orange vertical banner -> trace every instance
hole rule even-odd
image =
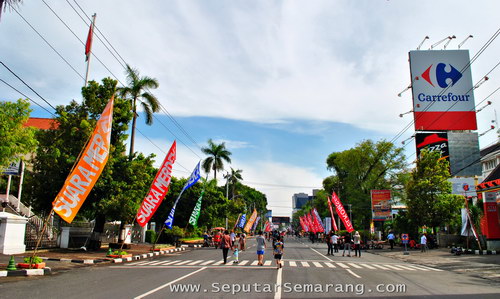
[[[255,208],[250,218],[245,226],[243,230],[247,232],[250,232],[250,230],[257,217],[257,212]]]
[[[66,222],[71,223],[98,179],[104,168],[107,162],[109,155],[112,124],[114,95],[109,101],[99,119],[95,129],[86,146],[79,160],[68,177],[53,203],[53,210]]]

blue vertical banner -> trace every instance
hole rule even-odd
[[[238,226],[238,227],[243,228],[245,226],[246,220],[246,214],[243,214],[240,219]]]
[[[172,225],[174,220],[174,217],[176,206],[180,199],[184,191],[186,190],[195,184],[200,178],[200,162],[199,162],[193,171],[190,177],[183,188],[176,200],[166,221],[165,220],[165,225],[168,229],[172,229]]]

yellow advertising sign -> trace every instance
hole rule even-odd
[[[109,156],[113,109],[114,95],[106,106],[98,121],[95,129],[91,137],[78,162],[71,173],[68,177],[53,203],[53,210],[66,222],[71,223],[88,195],[98,179],[107,162]]]

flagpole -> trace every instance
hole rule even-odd
[[[89,53],[87,59],[87,64],[85,80],[85,85],[83,86],[87,86],[88,82],[88,79],[90,67],[90,62],[92,54],[92,51],[90,46]],[[91,31],[92,35],[91,40],[93,39],[94,29],[96,17],[96,13],[94,13],[91,26]]]

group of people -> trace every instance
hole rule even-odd
[[[246,237],[244,233],[236,235],[233,230],[231,234],[227,229],[220,238],[220,244],[219,248],[223,249],[222,250],[223,256],[223,263],[226,264],[228,256],[229,250],[232,249],[234,258],[233,263],[239,263],[239,251],[244,251],[246,246]],[[276,261],[277,269],[281,268],[282,266],[281,260],[284,252],[284,240],[283,236],[276,231],[271,234],[273,251],[274,257]],[[263,266],[264,262],[264,256],[266,248],[267,248],[266,239],[264,236],[262,231],[259,231],[256,240],[257,246],[256,250],[258,263],[259,266]]]
[[[420,247],[421,252],[426,252],[429,248],[429,244],[428,246],[429,241],[431,242],[433,247],[436,246],[434,238],[431,236],[429,236],[429,240],[428,239],[427,233],[423,233],[420,237],[420,243],[418,247]],[[393,250],[396,240],[396,236],[392,231],[388,234],[387,239],[390,245],[390,249]],[[408,246],[412,249],[417,248],[417,245],[416,241],[414,239],[410,239],[408,242]]]
[[[328,249],[327,255],[331,255],[334,256],[334,252],[337,253],[339,252],[339,247],[343,248],[342,256],[344,256],[347,249],[347,256],[350,257],[351,255],[351,248],[354,250],[355,254],[354,256],[361,257],[361,236],[357,230],[352,237],[349,233],[346,233],[342,236],[338,236],[334,231],[330,231],[325,238],[325,242],[327,243]]]
[[[228,255],[230,248],[233,252],[234,259],[233,263],[239,263],[239,251],[245,251],[246,247],[246,236],[244,233],[238,234],[231,230],[231,234],[228,230],[225,230],[223,235],[218,232],[214,235],[214,242],[218,243],[223,252],[223,256],[224,264],[226,264]],[[220,242],[215,241],[220,237]]]

